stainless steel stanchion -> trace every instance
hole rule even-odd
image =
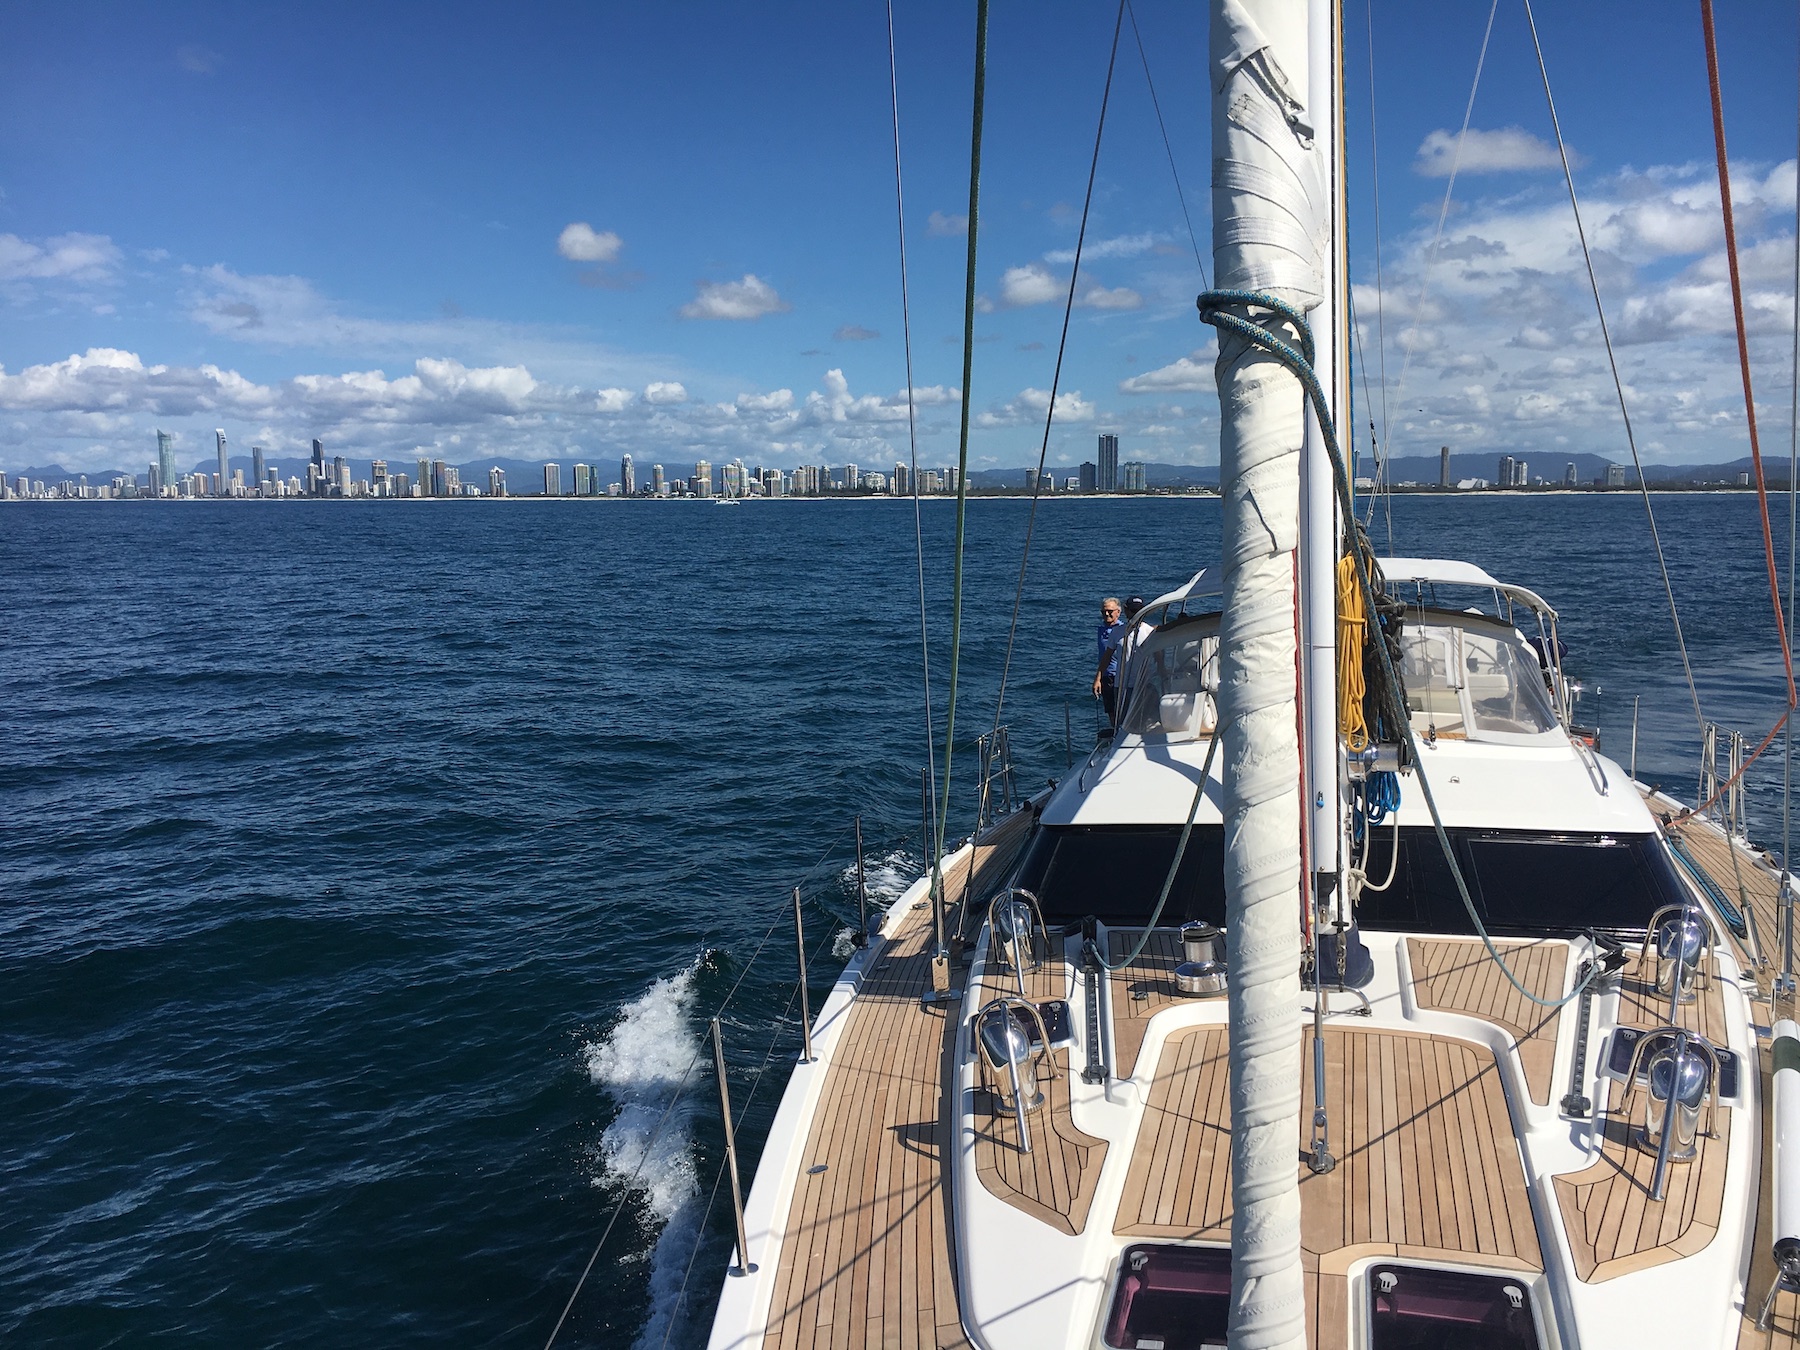
[[[1641,700],[1641,696],[1634,696],[1633,717],[1631,739],[1629,776],[1635,783],[1636,779],[1636,761],[1638,737],[1639,707]]]
[[[814,1058],[811,1040],[809,998],[807,984],[807,959],[803,928],[801,892],[797,885],[793,890],[793,901],[799,973],[797,990],[799,998],[803,1041],[802,1063],[811,1063]]]
[[[727,1166],[730,1176],[735,1227],[737,1263],[728,1268],[728,1275],[741,1277],[758,1269],[748,1259],[747,1233],[725,1059],[723,1051],[721,1025],[716,1015],[710,1022],[716,1073],[719,1088]]]
[[[859,922],[855,943],[858,947],[866,947],[868,942],[868,924],[866,902],[866,881],[864,855],[860,815],[855,820],[856,866]]]

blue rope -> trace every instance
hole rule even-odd
[[[1328,401],[1312,365],[1316,350],[1310,326],[1301,311],[1269,292],[1239,290],[1212,290],[1202,293],[1196,301],[1201,320],[1225,332],[1236,333],[1252,346],[1272,354],[1301,381],[1313,408],[1333,470],[1334,484],[1344,520],[1355,521],[1350,484]],[[1389,711],[1408,748],[1436,833],[1464,907],[1489,956],[1520,995],[1536,1005],[1555,1010],[1574,1000],[1600,973],[1599,963],[1565,997],[1546,1001],[1524,986],[1501,956],[1478,913],[1430,787],[1405,707]],[[1367,614],[1378,614],[1372,582],[1373,561],[1364,538],[1352,529],[1349,542]],[[1293,326],[1295,340],[1284,339],[1263,323],[1230,310],[1227,306],[1266,310]],[[1392,665],[1385,641],[1374,642],[1390,700],[1403,687]]]
[[[1369,825],[1380,825],[1390,813],[1397,811],[1401,803],[1400,785],[1397,773],[1390,771],[1378,771],[1368,775],[1363,786],[1363,800]]]

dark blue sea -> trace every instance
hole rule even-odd
[[[721,1152],[715,1089],[702,1049],[706,1018],[741,978],[723,1021],[752,1159],[796,1050],[789,890],[803,886],[815,1008],[841,961],[853,902],[848,825],[863,817],[872,890],[891,899],[919,863],[919,775],[925,740],[912,509],[894,502],[672,503],[30,503],[0,509],[0,1342],[28,1346],[543,1345],[619,1201],[625,1205],[557,1344],[623,1347],[700,1344],[728,1251],[722,1202],[705,1218]],[[1692,799],[1699,737],[1639,499],[1617,495],[1395,500],[1391,528],[1398,553],[1459,555],[1536,588],[1559,609],[1589,718],[1622,763],[1640,696],[1639,774]],[[1219,533],[1215,500],[1049,501],[1040,509],[1004,713],[1027,787],[1063,771],[1066,735],[1092,743],[1091,636],[1101,594],[1156,593],[1211,559]],[[1736,494],[1656,498],[1705,714],[1761,738],[1785,700],[1753,498]],[[972,825],[970,737],[992,723],[1028,509],[1021,500],[971,503],[952,836]],[[940,728],[948,677],[951,505],[924,506],[932,672]],[[1751,833],[1780,844],[1779,750],[1752,771]]]

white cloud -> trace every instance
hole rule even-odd
[[[1170,364],[1123,380],[1119,385],[1119,392],[1129,394],[1211,391],[1215,389],[1214,361],[1217,350],[1201,349]]]
[[[783,388],[764,394],[740,394],[735,401],[735,407],[742,410],[756,412],[768,412],[789,410],[795,402],[792,390]]]
[[[557,251],[565,259],[581,263],[602,263],[616,261],[624,242],[617,233],[610,231],[596,232],[588,222],[573,222],[564,227],[558,238]]]
[[[1049,409],[1050,397],[1048,391],[1027,387],[1006,405],[983,413],[976,419],[979,426],[990,428],[1041,422]],[[1055,419],[1060,422],[1091,422],[1096,414],[1096,405],[1083,399],[1079,390],[1059,393],[1055,401]]]
[[[660,381],[651,383],[643,390],[646,403],[653,405],[672,405],[687,402],[688,394],[684,385],[678,382],[667,382]]]
[[[787,311],[791,308],[778,294],[774,287],[753,274],[746,274],[740,281],[697,284],[696,298],[679,309],[680,316],[691,319],[752,320],[768,314]]]
[[[1003,274],[1000,285],[1000,303],[1007,307],[1023,307],[1045,303],[1064,298],[1067,284],[1060,281],[1038,262],[1022,266],[1009,268]]]
[[[1095,284],[1079,295],[1076,304],[1083,307],[1105,310],[1132,310],[1142,307],[1144,302],[1141,293],[1128,287],[1119,287],[1110,289]]]
[[[1448,177],[1454,162],[1459,174],[1478,174],[1560,168],[1560,162],[1555,147],[1517,126],[1490,131],[1470,127],[1463,139],[1459,157],[1457,151],[1457,134],[1441,128],[1428,133],[1417,151],[1413,167],[1415,173],[1428,177]],[[1571,162],[1578,165],[1579,159],[1571,152]]]
[[[41,244],[28,241],[9,233],[0,235],[0,282],[32,280],[65,280],[79,282],[98,282],[112,279],[123,254],[106,235],[71,233],[45,239]]]
[[[948,214],[934,210],[929,214],[926,231],[929,236],[938,237],[948,237],[966,235],[968,227],[968,217],[963,214]]]
[[[880,332],[856,324],[848,324],[839,327],[834,333],[834,341],[867,341],[880,338]]]
[[[1138,256],[1155,248],[1160,241],[1160,236],[1149,232],[1094,241],[1083,245],[1082,256],[1084,261],[1100,259]],[[1075,255],[1074,248],[1046,252],[1044,261],[1065,266],[1074,262]]]
[[[630,390],[619,388],[603,388],[595,392],[594,403],[595,410],[602,413],[622,413],[632,402],[635,396]]]

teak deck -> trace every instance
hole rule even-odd
[[[1308,1267],[1331,1276],[1363,1256],[1386,1255],[1460,1259],[1501,1269],[1538,1270],[1543,1264],[1496,1057],[1480,1045],[1414,1033],[1333,1026],[1326,1030],[1326,1100],[1337,1168],[1317,1176],[1297,1160],[1302,1209],[1302,1244]],[[1229,1102],[1225,1028],[1210,1025],[1174,1032],[1164,1044],[1119,1207],[1116,1229],[1121,1235],[1228,1242],[1231,1216]],[[1301,1111],[1303,1146],[1313,1107],[1309,1066]],[[1311,1031],[1303,1039],[1303,1064],[1311,1066]]]
[[[1478,940],[1409,938],[1407,944],[1416,1001],[1421,1008],[1463,1013],[1495,1023],[1512,1036],[1533,1102],[1548,1104],[1554,1075],[1556,1038],[1561,1009],[1534,1005],[1509,982]],[[1515,977],[1539,998],[1553,1001],[1564,993],[1568,948],[1564,942],[1497,942]]]

